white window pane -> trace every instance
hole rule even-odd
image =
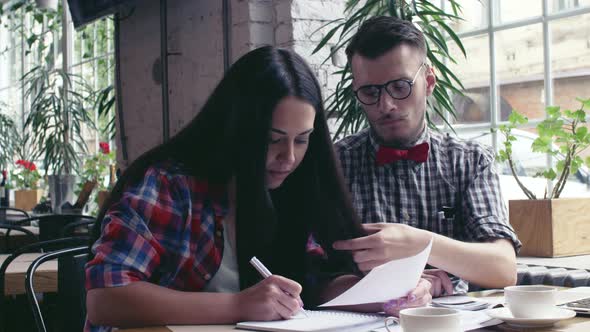
[[[494,16],[494,23],[495,25],[513,22],[540,16],[542,15],[542,0],[520,0],[516,1],[512,0],[489,0],[492,4],[498,6],[494,8],[496,12]]]
[[[500,107],[517,110],[532,119],[544,118],[544,74],[542,24],[535,24],[518,28],[500,31],[496,33],[496,62],[500,99]],[[503,119],[506,110],[501,110]]]
[[[583,15],[558,20],[550,22],[551,40],[551,59],[554,81],[554,104],[564,107],[571,108],[575,108],[579,107],[579,103],[575,101],[575,97],[586,98],[590,98],[590,49],[587,44],[589,43],[588,36],[588,31],[590,31],[590,14]]]
[[[490,122],[491,116],[489,97],[490,75],[489,48],[489,38],[485,35],[480,35],[461,39],[467,54],[466,58],[455,44],[451,45],[450,52],[457,63],[447,63],[452,72],[460,78],[465,88],[464,96],[457,95],[453,98],[453,102],[457,115],[456,123],[481,123]]]
[[[552,13],[556,13],[564,11],[573,10],[580,8],[590,7],[590,0],[549,0],[549,11]]]
[[[481,1],[467,0],[459,0],[458,3],[460,4],[462,12],[458,15],[465,20],[457,20],[451,24],[451,28],[457,33],[465,32],[466,31],[475,30],[487,27],[487,10],[484,6]],[[448,1],[446,1],[445,6],[447,12],[452,12],[451,7]]]

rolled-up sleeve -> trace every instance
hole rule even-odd
[[[161,263],[165,254],[166,249],[161,243],[171,225],[182,223],[182,214],[179,208],[183,201],[177,199],[173,183],[165,174],[154,168],[149,168],[142,181],[127,188],[119,201],[110,208],[101,224],[101,236],[92,246],[94,257],[86,265],[86,289],[123,286],[136,281],[150,280]]]
[[[501,194],[500,182],[492,152],[487,150],[482,154],[477,155],[475,164],[476,172],[468,186],[463,202],[464,215],[466,216],[466,225],[465,231],[468,240],[475,242],[483,242],[498,239],[506,239],[511,242],[516,252],[518,252],[522,245],[513,229],[509,223],[506,206]]]

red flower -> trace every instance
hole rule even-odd
[[[20,165],[24,166],[26,162],[25,160],[20,159],[16,161],[17,166],[18,165]]]
[[[107,154],[110,153],[110,148],[108,143],[106,142],[100,142],[99,145],[100,150],[103,154]]]
[[[32,162],[31,161],[28,168],[30,171],[34,171],[37,170],[36,165]]]

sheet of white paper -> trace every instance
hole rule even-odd
[[[321,307],[344,305],[349,305],[369,303],[381,303],[407,295],[413,289],[417,286],[418,282],[429,256],[432,244],[432,238],[424,250],[414,256],[388,262],[371,270],[365,277],[352,287],[339,296],[328,302],[319,306]]]

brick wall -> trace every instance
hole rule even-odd
[[[168,60],[170,120],[170,135],[176,133],[199,112],[206,99],[223,75],[223,30],[222,1],[192,1],[170,0],[168,4],[168,52],[172,53]],[[312,56],[312,51],[328,29],[317,30],[327,22],[342,16],[345,0],[232,0],[230,4],[231,26],[229,55],[232,62],[250,50],[263,45],[275,45],[292,49],[307,59],[320,81],[326,98],[332,91],[337,81],[330,74],[337,69],[328,61],[322,64],[329,54],[329,47]],[[123,106],[128,155],[130,162],[150,148],[162,142],[162,109],[161,88],[157,66],[160,56],[160,9],[158,0],[143,0],[131,16],[121,22],[121,71],[122,84],[121,95]],[[128,164],[118,155],[119,164],[124,167]]]

